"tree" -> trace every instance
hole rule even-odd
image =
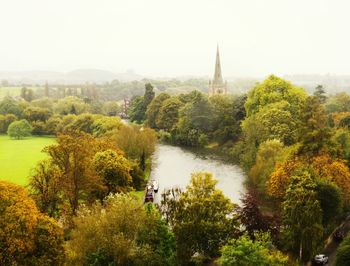
[[[299,256],[302,261],[306,261],[309,260],[316,250],[319,247],[323,232],[322,219],[322,210],[317,196],[316,185],[307,172],[301,169],[291,177],[291,180],[286,193],[285,199],[282,205],[282,217],[284,229],[283,233],[287,242],[291,247],[292,250],[298,250]]]
[[[332,222],[335,222],[337,218],[342,213],[343,201],[340,189],[332,182],[326,179],[316,179],[316,186],[317,198],[320,203],[321,208],[323,217],[322,221],[324,226],[332,225]]]
[[[273,246],[268,234],[261,234],[256,236],[254,241],[250,239],[247,235],[244,235],[239,238],[235,240],[231,240],[228,244],[222,247],[221,251],[222,255],[218,261],[219,265],[224,266],[253,266],[257,265],[264,266],[284,266],[288,265],[288,257],[284,255]]]
[[[254,114],[259,112],[261,108],[269,104],[284,101],[288,102],[290,105],[289,110],[293,117],[297,117],[300,111],[300,108],[303,104],[307,96],[304,90],[300,88],[294,87],[291,83],[273,75],[272,75],[262,82],[258,84],[248,93],[248,97],[245,106],[248,117]]]
[[[290,104],[284,100],[279,102],[270,104],[264,107],[257,113],[256,118],[262,126],[262,132],[255,132],[261,136],[257,136],[258,140],[260,137],[260,142],[269,139],[277,139],[281,141],[286,145],[290,145],[295,143],[297,139],[297,128],[299,123],[297,118],[292,116],[292,113],[287,109],[290,109]]]
[[[4,115],[8,114],[12,114],[16,116],[17,117],[21,117],[23,112],[23,109],[16,101],[9,97],[5,97],[0,103],[0,114]]]
[[[128,111],[128,113],[129,117],[132,122],[134,121],[138,123],[140,123],[143,121],[144,117],[143,109],[144,103],[143,98],[142,96],[132,97],[131,102]]]
[[[140,161],[142,156],[145,156],[146,161],[152,155],[155,150],[155,145],[157,141],[157,137],[155,131],[151,129],[133,125],[123,125],[114,136],[115,141],[118,147],[125,152],[126,157],[130,159],[135,159]]]
[[[0,226],[1,230],[0,237],[0,265],[63,265],[64,259],[64,246],[63,231],[56,221],[40,213],[36,207],[35,203],[28,195],[26,191],[23,187],[4,181],[0,181]]]
[[[148,84],[145,84],[145,92],[143,97],[141,96],[133,98],[129,109],[129,116],[131,121],[135,121],[139,123],[143,122],[146,118],[146,113],[148,105],[151,103],[155,95],[154,90],[153,92],[153,87],[150,83],[146,83]]]
[[[192,93],[192,101],[185,104],[183,108],[181,108],[179,115],[178,129],[176,138],[178,142],[184,145],[191,146],[204,146],[207,141],[202,142],[201,139],[204,140],[208,139],[208,133],[212,131],[212,120],[213,116],[212,107],[209,102],[207,96],[197,91]]]
[[[8,128],[7,133],[11,138],[20,139],[24,138],[25,137],[31,136],[32,128],[28,121],[24,119],[23,119],[19,121],[15,121],[10,124]]]
[[[237,141],[241,132],[240,122],[244,119],[245,115],[244,103],[245,103],[246,96],[233,97],[226,95],[215,95],[209,98],[210,103],[212,106],[211,110],[213,111],[213,138],[217,141],[222,144],[228,141]]]
[[[344,92],[340,93],[339,93],[334,96],[329,98],[325,106],[327,113],[342,112],[349,112],[350,110],[350,95]]]
[[[336,260],[336,266],[346,266],[350,264],[350,236],[348,235],[343,241],[340,245],[337,251]]]
[[[257,186],[258,190],[264,193],[266,192],[266,184],[270,176],[274,170],[277,163],[283,161],[284,157],[287,157],[285,148],[283,144],[278,140],[267,140],[260,145],[257,154],[256,162],[254,166],[250,169],[249,175],[251,178],[254,185]]]
[[[6,114],[8,115],[0,115],[0,133],[6,133],[8,129],[8,126],[13,122],[17,120],[17,117],[15,115],[11,114]]]
[[[113,193],[126,190],[126,187],[130,185],[132,181],[132,178],[130,174],[131,166],[130,162],[126,159],[121,151],[117,151],[108,149],[107,151],[98,152],[95,154],[93,163],[97,174],[103,178],[103,181],[108,189],[106,194]]]
[[[245,228],[245,230],[252,239],[255,233],[261,231],[267,231],[268,227],[267,221],[261,212],[258,204],[256,192],[251,190],[246,192],[242,198],[241,197],[242,206],[237,208],[238,217],[241,223]]]
[[[320,178],[326,179],[330,181],[335,183],[340,189],[342,193],[342,196],[346,204],[350,204],[350,171],[347,166],[345,161],[338,159],[332,159],[329,155],[325,154],[320,156],[314,157],[312,159],[311,164],[314,171]]]
[[[79,114],[87,112],[89,109],[89,105],[85,103],[82,99],[73,96],[69,96],[59,100],[58,101],[54,106],[54,112],[63,115],[71,114],[73,113],[75,114]]]
[[[48,119],[52,114],[49,109],[45,108],[30,106],[24,110],[24,117],[29,121],[40,121],[44,122],[48,120]]]
[[[161,107],[164,101],[170,98],[170,95],[166,93],[162,93],[160,94],[152,100],[152,102],[148,105],[146,113],[146,117],[147,117],[146,123],[149,127],[153,128],[157,128],[157,126],[156,121],[157,121],[160,110]]]
[[[150,265],[152,266],[173,265],[174,251],[174,241],[171,233],[155,209],[150,206],[143,206],[141,202],[137,199],[125,194],[110,195],[105,201],[104,205],[96,204],[89,208],[85,208],[81,210],[75,220],[76,227],[72,230],[72,239],[68,242],[69,258],[69,265]]]
[[[313,97],[308,97],[306,100],[301,113],[301,121],[302,123],[300,128],[299,137],[301,144],[299,154],[313,155],[317,155],[323,152],[327,152],[331,146],[330,142],[331,132],[329,127],[327,123],[327,116],[324,108],[319,102],[317,98]]]
[[[155,93],[153,90],[153,86],[149,83],[145,84],[144,103],[144,111],[146,112],[148,106],[152,101],[154,99]]]
[[[168,191],[163,194],[160,208],[162,213],[166,218],[174,232],[177,245],[177,257],[179,265],[187,265],[195,253],[199,253],[206,257],[218,256],[220,246],[226,243],[228,239],[234,236],[236,232],[235,216],[233,212],[233,205],[228,198],[225,197],[221,191],[215,188],[217,181],[213,179],[211,173],[200,173],[192,173],[191,182],[187,187],[185,192],[176,192]]]
[[[325,90],[322,85],[317,85],[313,94],[318,100],[320,104],[324,104],[326,102],[327,98]]]
[[[285,196],[286,191],[290,183],[290,179],[296,170],[302,167],[301,163],[296,159],[291,159],[279,164],[278,163],[275,170],[271,175],[268,181],[268,194],[280,200],[282,200]]]
[[[97,175],[93,166],[93,159],[96,152],[107,150],[108,148],[112,148],[112,144],[99,140],[88,134],[80,132],[73,132],[69,134],[62,134],[57,137],[57,144],[51,145],[44,148],[44,151],[49,155],[49,159],[53,166],[57,167],[59,175],[58,180],[59,189],[62,193],[64,198],[69,202],[70,210],[75,215],[80,201],[95,200],[94,192],[99,191],[103,191],[107,188],[104,187],[102,178]]]
[[[31,189],[31,194],[35,201],[41,212],[46,213],[52,217],[59,217],[59,205],[62,204],[62,200],[60,196],[59,183],[60,172],[57,166],[53,165],[48,159],[43,161],[39,162],[34,170],[29,182],[29,185]]]
[[[176,130],[179,117],[179,112],[180,108],[184,105],[177,97],[174,96],[170,98],[165,100],[162,104],[160,108],[158,116],[156,122],[157,127],[164,130],[168,132],[172,132]]]

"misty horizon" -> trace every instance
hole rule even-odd
[[[216,45],[220,47],[223,77],[265,77],[272,73],[281,76],[289,75],[310,74],[350,75],[350,54],[348,50],[350,39],[346,34],[350,19],[347,15],[350,5],[347,1],[285,1],[269,0],[261,2],[256,0],[246,1],[171,1],[152,0],[145,2],[137,0],[127,1],[49,1],[40,0],[30,1],[17,0],[1,3],[0,27],[4,40],[0,46],[0,71],[44,71],[69,72],[78,69],[98,69],[110,71],[114,73],[123,73],[132,68],[136,73],[146,77],[177,77],[182,76],[209,77],[213,75],[215,59]]]

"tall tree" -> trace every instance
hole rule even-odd
[[[322,210],[317,195],[315,184],[308,173],[303,170],[301,170],[293,176],[292,175],[291,181],[286,193],[285,200],[282,205],[282,214],[284,229],[283,233],[287,242],[291,244],[291,248],[299,251],[299,256],[302,261],[306,261],[309,260],[316,250],[319,247],[323,232],[322,219]]]
[[[317,85],[313,94],[318,100],[321,104],[324,104],[325,103],[327,99],[326,92],[323,86],[321,85]]]
[[[299,138],[301,142],[301,146],[299,152],[301,154],[316,155],[329,150],[331,143],[330,144],[331,131],[327,123],[328,119],[324,108],[316,97],[310,96],[306,100],[301,113],[301,122],[302,122],[299,133]]]
[[[108,148],[108,145],[88,134],[77,132],[71,132],[73,133],[58,136],[57,140],[57,144],[51,145],[45,148],[44,151],[48,154],[53,165],[59,169],[59,187],[65,197],[68,201],[73,214],[77,214],[76,213],[80,200],[88,200],[91,195],[90,193],[97,190],[104,190],[103,185],[102,178],[97,175],[93,167],[92,159],[97,151],[102,151]]]

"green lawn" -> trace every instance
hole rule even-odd
[[[56,138],[50,137],[32,137],[21,140],[15,140],[11,139],[6,135],[0,135],[0,180],[7,180],[18,184],[25,185],[28,183],[28,178],[30,174],[31,170],[35,166],[37,162],[45,158],[47,156],[40,151],[46,146],[54,143]]]

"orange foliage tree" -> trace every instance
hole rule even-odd
[[[27,192],[23,187],[4,181],[0,181],[0,265],[62,265],[64,260],[63,235],[63,231],[59,226],[56,221],[40,213],[32,199],[28,196]]]
[[[283,163],[277,165],[275,171],[272,173],[268,182],[267,190],[268,194],[274,197],[279,199],[283,199],[290,182],[290,178],[295,170],[301,167],[302,167],[302,165],[299,161],[295,159],[290,159],[292,160],[288,160]]]
[[[341,190],[344,198],[346,202],[350,202],[350,171],[346,164],[344,160],[337,159],[333,159],[328,155],[323,155],[312,158],[312,167],[317,174],[322,178],[325,178],[335,183]]]

